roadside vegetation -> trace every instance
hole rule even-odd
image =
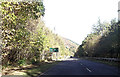
[[[43,74],[45,72],[50,68],[55,65],[59,63],[58,61],[54,61],[50,62],[41,62],[33,64],[25,65],[19,67],[15,66],[9,66],[3,70],[2,75],[5,76],[9,76],[7,77],[11,76],[15,76],[18,77],[16,76],[23,77],[36,77]]]
[[[74,56],[85,59],[97,62],[99,62],[110,65],[117,67],[120,67],[119,64],[120,66],[119,61],[120,63],[120,40],[119,42],[120,38],[120,22],[116,22],[116,19],[111,20],[111,22],[101,22],[100,18],[97,23],[98,24],[93,25],[93,32],[92,32],[89,34],[87,36],[83,41],[81,45],[78,47],[77,51]],[[109,59],[108,58],[112,60],[107,60],[101,58],[105,58]],[[112,58],[113,60],[113,58],[117,60],[118,61],[113,61]],[[99,58],[101,59],[96,59]]]
[[[93,32],[86,37],[83,41],[81,45],[78,48],[76,53],[75,49],[79,45],[70,40],[62,37],[57,34],[53,33],[50,29],[46,27],[44,22],[41,17],[44,17],[45,11],[45,7],[43,3],[43,0],[38,0],[38,2],[34,1],[33,2],[31,1],[17,2],[13,0],[11,1],[13,2],[0,2],[0,51],[2,51],[0,57],[2,61],[2,71],[3,75],[16,75],[21,74],[19,75],[34,76],[38,76],[52,66],[58,63],[58,62],[53,61],[53,59],[56,59],[56,54],[52,52],[49,51],[50,48],[59,48],[59,52],[57,54],[57,59],[62,59],[68,56],[74,55],[74,52],[76,57],[101,57],[120,58],[120,51],[119,53],[120,47],[120,22],[116,22],[116,20],[114,19],[110,21],[112,22],[101,22],[100,19],[99,19],[97,24],[93,25]]]
[[[111,20],[111,22],[101,22],[100,18],[97,23],[98,24],[93,25],[93,32],[92,32],[89,34],[87,36],[83,41],[81,45],[79,46],[75,55],[75,56],[80,57],[95,57],[110,58],[120,58],[120,40],[119,42],[120,38],[120,22],[116,22],[116,19]]]
[[[114,61],[110,60],[100,59],[89,57],[81,57],[83,58],[79,58],[82,59],[89,60],[95,62],[97,62],[109,65],[115,67],[120,68],[120,66],[119,61]]]
[[[25,66],[27,69],[27,65],[28,66],[32,67],[30,69],[32,70],[26,69],[27,72],[31,74],[38,71],[39,69],[39,72],[42,72],[47,69],[46,68],[51,66],[52,65],[56,64],[56,62],[51,62],[53,60],[51,59],[56,59],[56,55],[48,50],[50,49],[48,48],[59,48],[59,51],[57,57],[59,59],[65,58],[67,56],[73,55],[73,49],[71,50],[66,48],[66,47],[63,40],[62,41],[62,37],[57,34],[53,33],[50,29],[46,27],[44,21],[42,20],[42,16],[43,18],[45,13],[45,8],[42,0],[34,1],[19,1],[19,2],[12,0],[12,2],[0,2],[0,19],[1,17],[0,26],[0,49],[2,51],[0,57],[2,56],[2,66],[3,74],[7,75],[9,72],[9,76],[10,74],[9,70],[7,74],[5,71],[5,69],[12,69],[17,68],[22,71],[21,67]],[[36,69],[33,69],[32,66],[34,67],[34,65]],[[38,66],[34,64],[38,63]],[[48,63],[46,63],[47,61]],[[40,63],[40,67],[39,65]],[[75,52],[75,49],[74,50]],[[30,72],[31,71],[33,72]]]

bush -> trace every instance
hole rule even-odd
[[[25,59],[21,59],[23,60],[19,60],[18,63],[20,66],[27,64],[26,63]]]
[[[47,61],[52,61],[52,59],[51,58],[47,58]]]
[[[35,61],[35,59],[32,59],[31,62],[33,64],[38,64],[39,62],[40,61]]]
[[[35,64],[36,61],[33,59],[31,61],[32,64]]]

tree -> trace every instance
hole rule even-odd
[[[119,33],[119,28],[120,30],[119,25],[120,24],[116,22],[114,18],[112,21],[111,19],[111,23],[105,22],[101,23],[99,19],[98,21],[98,25],[94,25],[93,28],[94,32],[93,32],[86,37],[82,43],[82,45],[80,45],[78,49],[78,53],[79,55],[83,54],[83,52],[87,55],[85,56],[96,57],[114,57],[118,58],[120,57],[120,53],[118,49],[120,48],[119,43],[120,43],[119,40],[119,36],[120,38]],[[82,48],[84,49],[81,49]]]

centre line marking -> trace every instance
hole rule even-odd
[[[86,68],[89,72],[92,72],[90,69]]]

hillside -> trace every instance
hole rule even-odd
[[[79,44],[78,44],[71,40],[66,38],[62,37],[62,39],[67,50],[68,48],[69,51],[73,51],[71,52],[75,53],[77,48],[78,48]]]

